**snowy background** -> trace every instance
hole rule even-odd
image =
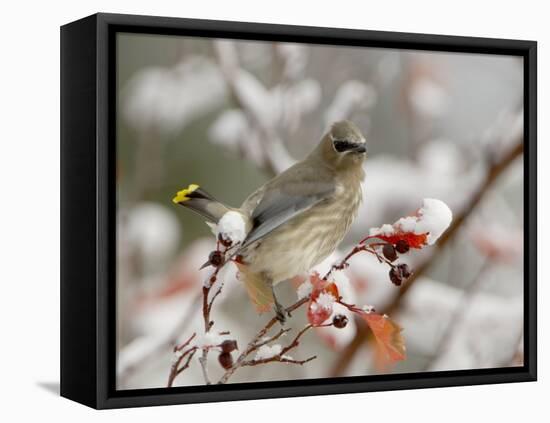
[[[197,270],[214,246],[209,228],[194,214],[170,203],[175,191],[195,182],[229,205],[238,205],[253,189],[306,154],[317,142],[330,122],[348,117],[359,125],[367,137],[369,156],[366,164],[365,201],[358,218],[340,253],[375,226],[392,222],[416,209],[424,197],[443,199],[457,216],[467,209],[495,163],[515,145],[522,130],[523,65],[520,59],[500,56],[431,53],[395,50],[226,41],[131,34],[118,36],[118,266],[117,294],[118,388],[165,387],[172,355],[170,343],[200,329],[200,315],[187,310],[202,285],[203,274]],[[374,305],[379,312],[393,306],[391,317],[404,328],[408,358],[385,372],[408,372],[522,365],[523,288],[523,166],[520,158],[508,165],[446,246],[406,257],[412,268],[431,262],[406,294],[395,302],[399,290],[388,281],[386,269],[369,255],[355,256],[347,273],[354,302]],[[317,354],[319,358],[301,367],[277,363],[239,370],[232,382],[372,374],[381,371],[373,365],[372,345],[365,341],[342,366],[342,360],[359,331],[353,322],[345,329],[310,332],[295,355]],[[230,268],[224,275],[226,287],[214,311],[214,319],[244,345],[268,317],[257,315]],[[197,362],[176,379],[176,385],[203,384]],[[276,287],[283,304],[296,301],[296,288],[290,283]],[[296,313],[291,324],[300,327],[304,322],[303,313]],[[211,372],[222,371],[213,359]]]

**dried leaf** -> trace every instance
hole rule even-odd
[[[360,315],[370,328],[377,342],[379,358],[385,363],[389,363],[406,359],[405,345],[404,340],[401,334],[402,328],[396,323],[387,317],[379,314],[362,312]]]

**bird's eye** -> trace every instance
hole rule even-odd
[[[354,144],[346,140],[334,140],[333,143],[334,147],[337,152],[343,152],[349,150],[355,146]]]

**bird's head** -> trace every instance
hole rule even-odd
[[[320,145],[321,154],[325,162],[331,166],[339,169],[356,167],[362,165],[367,156],[366,147],[366,140],[357,126],[352,122],[344,119],[333,124],[328,132],[323,138]]]

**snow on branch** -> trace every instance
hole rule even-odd
[[[401,218],[392,225],[384,225],[379,228],[371,228],[369,235],[364,241],[374,238],[378,238],[386,241],[392,244],[397,244],[400,240],[405,240],[411,248],[421,248],[425,245],[433,245],[437,240],[449,226],[452,220],[452,213],[448,206],[442,201],[435,199],[424,199],[422,207],[416,211],[414,215]]]

